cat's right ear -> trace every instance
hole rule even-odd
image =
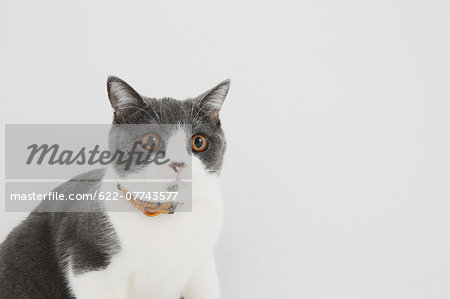
[[[129,117],[137,112],[141,109],[145,107],[145,103],[141,96],[129,85],[124,81],[117,77],[113,76],[109,76],[107,80],[107,89],[109,100],[114,111],[115,119],[123,120]]]

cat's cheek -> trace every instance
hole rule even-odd
[[[193,201],[198,200],[216,193],[219,187],[219,178],[216,174],[212,174],[207,171],[203,163],[200,159],[193,155],[192,160],[192,168],[193,166],[192,173],[192,197]]]

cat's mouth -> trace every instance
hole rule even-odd
[[[126,200],[128,200],[132,205],[138,209],[143,212],[143,214],[147,216],[152,217],[156,216],[160,214],[173,214],[179,203],[177,202],[165,202],[157,201],[153,202],[145,201],[139,199],[134,196],[133,193],[124,188],[118,182],[117,187],[124,195]]]

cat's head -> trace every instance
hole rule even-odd
[[[123,164],[113,163],[113,168],[120,179],[145,180],[149,178],[171,178],[175,181],[192,178],[193,183],[206,184],[219,176],[222,166],[226,143],[219,116],[220,110],[230,87],[230,81],[226,80],[197,97],[180,100],[169,98],[163,98],[159,99],[142,96],[124,81],[116,77],[109,77],[107,81],[107,89],[110,102],[114,111],[113,120],[113,127],[110,132],[109,145],[112,152],[120,151],[129,152],[134,145],[134,151],[142,153],[143,157],[149,157],[154,160],[156,153],[160,155],[159,162],[170,161],[157,165],[159,163],[142,164],[136,163],[127,168]]]

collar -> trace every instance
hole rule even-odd
[[[118,182],[117,187],[125,196],[126,200],[132,204],[136,208],[143,212],[143,214],[147,216],[152,217],[156,216],[162,213],[165,214],[173,214],[177,206],[177,202],[153,202],[143,201],[134,197],[133,193],[122,187]]]

